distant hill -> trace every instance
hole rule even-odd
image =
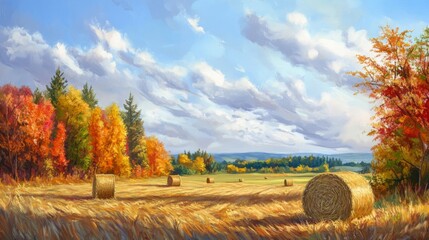
[[[355,153],[335,154],[331,154],[309,153],[293,153],[281,154],[275,153],[253,152],[246,153],[215,153],[214,156],[216,161],[220,162],[224,161],[231,162],[237,159],[252,160],[265,160],[269,158],[280,158],[290,156],[311,156],[309,155],[318,156],[325,156],[330,157],[337,158],[341,159],[343,163],[352,162],[360,162],[362,161],[368,163],[372,161],[373,155],[370,153]]]

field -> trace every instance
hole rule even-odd
[[[116,199],[108,200],[95,200],[91,198],[91,182],[53,185],[47,184],[36,186],[29,185],[11,186],[0,186],[0,239],[171,239],[298,239],[302,238],[321,239],[327,238],[370,239],[390,239],[399,238],[424,239],[428,237],[429,221],[429,208],[427,204],[417,203],[402,204],[391,201],[377,202],[373,213],[366,217],[349,221],[336,221],[316,222],[304,215],[301,203],[302,194],[306,183],[314,174],[223,174],[219,175],[199,175],[182,177],[182,187],[166,187],[166,177],[142,179],[118,180],[116,186]],[[294,187],[283,187],[283,181],[285,177],[294,179]],[[215,177],[215,184],[206,184],[205,179],[209,176]],[[243,178],[245,182],[239,183],[237,178]]]

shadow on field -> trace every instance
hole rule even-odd
[[[93,198],[90,192],[88,195],[74,195],[76,194],[70,195],[51,194],[35,194],[27,193],[23,193],[18,195],[25,197],[29,197],[51,199],[60,199],[72,201],[85,200],[89,200],[93,199]]]
[[[150,187],[160,187],[162,188],[169,187],[168,185],[164,184],[137,184],[139,185],[135,185],[133,186]]]
[[[228,203],[230,204],[243,205],[266,204],[279,201],[297,201],[301,200],[301,196],[300,192],[295,194],[280,195],[278,194],[266,194],[260,195],[256,194],[226,195],[198,195],[194,196],[186,195],[178,195],[158,196],[160,195],[152,196],[132,196],[122,197],[118,194],[116,197],[117,200],[122,201],[148,201],[152,200],[163,201],[167,201],[171,203],[184,203],[188,202],[193,203],[204,203],[210,206],[215,205]]]
[[[262,226],[264,227],[280,225],[303,225],[314,224],[318,222],[308,217],[303,213],[298,213],[300,214],[287,215],[273,216],[269,216],[262,219],[245,219],[237,221],[232,224],[235,226],[241,226],[245,227],[254,226]]]

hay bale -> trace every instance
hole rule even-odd
[[[167,185],[170,186],[180,186],[181,184],[181,179],[180,175],[170,175],[168,176]]]
[[[207,178],[206,181],[208,183],[214,183],[214,178]]]
[[[284,179],[284,186],[293,186],[293,179]]]
[[[244,180],[245,179],[239,178],[239,182],[243,182]]]
[[[93,198],[105,199],[114,198],[115,194],[115,175],[113,174],[95,174],[93,178],[93,183],[92,194]]]
[[[264,177],[264,179],[268,179],[268,177]]]
[[[304,210],[307,216],[317,220],[344,220],[362,217],[371,213],[373,209],[374,197],[371,187],[366,179],[362,176],[353,172],[341,172],[337,173],[329,173],[319,174],[308,182],[305,188],[302,201]]]

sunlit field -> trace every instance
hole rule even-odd
[[[316,222],[304,215],[301,203],[302,194],[306,183],[314,174],[221,174],[217,175],[198,175],[182,177],[182,187],[166,187],[166,177],[146,179],[136,179],[118,180],[116,184],[116,198],[111,200],[94,200],[91,196],[92,186],[91,182],[54,185],[46,184],[39,186],[21,185],[17,187],[1,186],[0,201],[0,239],[151,239],[262,239],[266,238],[283,239],[311,238],[386,239],[399,238],[409,236],[413,239],[423,239],[428,237],[429,206],[419,203],[404,205],[392,202],[377,202],[376,207],[371,215],[364,218],[347,221]],[[294,187],[284,187],[282,181],[286,178],[294,178]],[[216,178],[214,185],[204,182],[208,176]],[[238,178],[243,178],[245,182],[238,182]]]

